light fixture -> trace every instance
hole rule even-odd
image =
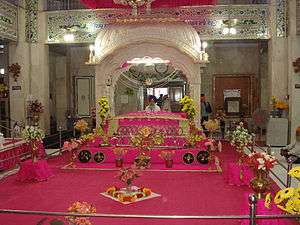
[[[200,48],[200,61],[207,63],[209,62],[208,60],[209,56],[207,52],[206,51],[207,46],[208,48],[208,43],[207,41],[203,41],[202,43],[201,41]]]
[[[66,33],[64,36],[64,41],[67,42],[73,42],[75,38],[74,35],[75,34],[70,33]]]
[[[4,68],[0,68],[0,74],[3,75],[5,74],[5,69]]]
[[[95,61],[95,47],[92,43],[91,45],[89,45],[90,54],[89,55],[89,63],[94,63]]]

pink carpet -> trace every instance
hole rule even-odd
[[[123,186],[115,177],[117,171],[75,170],[62,170],[59,168],[67,163],[64,157],[49,160],[49,164],[53,170],[54,174],[48,181],[36,183],[28,182],[24,183],[16,181],[16,175],[12,176],[0,181],[0,209],[16,209],[39,210],[65,212],[68,207],[75,201],[86,201],[95,205],[98,213],[165,215],[237,215],[241,214],[241,210],[247,203],[245,200],[245,193],[252,191],[247,187],[241,187],[231,186],[225,183],[226,164],[235,160],[235,153],[226,145],[223,152],[218,155],[221,160],[223,165],[224,173],[202,173],[180,172],[176,173],[164,172],[142,172],[142,176],[135,181],[133,185],[149,187],[155,192],[162,195],[161,197],[128,205],[124,205],[99,195],[111,185]],[[182,220],[178,219],[172,220],[160,219],[123,219],[93,218],[92,220],[94,225],[102,224],[117,225],[179,225],[185,224],[198,225],[209,225],[213,224],[232,225],[238,225],[241,223],[237,220]],[[36,216],[24,215],[0,214],[0,225],[35,225],[45,218],[45,222],[39,224],[49,224],[50,219],[57,218],[48,216],[38,215]],[[282,225],[297,224],[286,220],[281,223]]]

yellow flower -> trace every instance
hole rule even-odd
[[[299,178],[300,176],[300,167],[298,167],[300,166],[296,167],[290,170],[288,174],[294,177],[295,177]]]
[[[266,208],[270,209],[268,208],[270,208],[271,200],[271,193],[268,193],[265,198],[265,204],[264,204]]]

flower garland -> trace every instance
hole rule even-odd
[[[96,208],[92,205],[86,202],[82,202],[76,201],[68,208],[68,212],[70,213],[83,214],[91,214],[96,213]],[[89,218],[85,217],[67,216],[66,219],[73,225],[92,225],[92,224],[89,220]]]
[[[243,148],[247,146],[253,142],[253,140],[254,134],[250,134],[248,130],[243,127],[243,123],[241,121],[239,124],[233,132],[229,133],[229,138],[231,145],[236,147],[239,152],[243,151]]]
[[[24,130],[22,131],[22,135],[23,139],[25,139],[27,141],[42,141],[45,136],[44,131],[34,126],[26,126]]]
[[[182,106],[182,107],[181,111],[186,113],[187,114],[187,118],[191,120],[195,120],[194,119],[196,115],[196,106],[194,100],[188,96],[184,96],[180,101],[180,103]]]
[[[277,163],[277,159],[275,157],[264,152],[256,152],[249,154],[247,158],[247,163],[253,168],[257,171],[258,170],[270,171]]]

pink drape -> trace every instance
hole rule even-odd
[[[154,8],[166,7],[169,8],[183,6],[187,6],[206,5],[214,5],[216,4],[216,0],[156,0],[150,5]],[[81,2],[89,8],[124,8],[124,6],[120,5],[114,3],[113,0],[81,0]]]

